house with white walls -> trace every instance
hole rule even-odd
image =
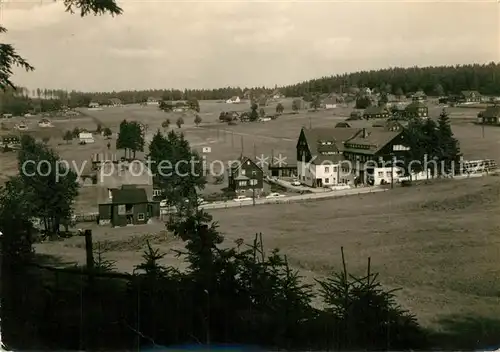
[[[93,133],[85,132],[80,132],[78,138],[79,138],[79,142],[83,144],[91,144],[95,142],[94,138],[92,134]]]
[[[236,103],[240,103],[241,101],[239,97],[240,96],[233,96],[233,97],[227,100],[226,99],[226,103],[231,104]]]
[[[403,127],[384,126],[356,128],[347,127],[302,129],[297,143],[297,173],[299,181],[303,184],[312,187],[330,187],[342,184],[355,184],[378,185],[386,183],[397,182],[405,175],[401,162],[409,149],[405,140]]]

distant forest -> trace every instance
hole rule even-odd
[[[271,88],[263,87],[246,88],[236,87],[230,87],[214,89],[190,89],[182,90],[174,89],[109,92],[87,92],[41,89],[30,90],[21,87],[16,90],[9,90],[0,93],[0,112],[18,114],[34,111],[48,111],[57,109],[64,105],[71,108],[87,106],[91,102],[96,102],[100,104],[107,104],[111,98],[119,98],[123,104],[140,103],[151,97],[161,100],[185,100],[194,98],[200,100],[224,100],[234,96],[243,96],[245,92],[250,92],[252,96],[257,97],[263,94],[267,95],[273,93],[276,89],[287,97],[296,97],[314,94],[319,94],[355,92],[357,88],[367,87],[382,92],[398,95],[402,95],[421,90],[430,96],[453,95],[466,90],[475,90],[484,95],[500,95],[500,63],[449,66],[398,68],[355,72],[315,79],[288,86]]]

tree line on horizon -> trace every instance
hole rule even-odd
[[[86,92],[44,89],[7,88],[4,92],[0,92],[0,112],[7,113],[14,113],[39,109],[39,111],[49,111],[65,106],[72,108],[79,107],[87,107],[92,101],[103,105],[110,104],[110,99],[117,98],[124,104],[145,103],[150,97],[166,102],[198,100],[225,100],[233,96],[243,97],[246,92],[250,97],[269,96],[276,90],[287,97],[302,97],[316,94],[345,93],[356,95],[360,88],[368,87],[377,92],[401,96],[421,91],[430,96],[456,95],[463,91],[477,91],[484,95],[500,95],[500,63],[492,63],[486,64],[474,64],[468,65],[395,68],[357,72],[314,79],[288,86],[271,88],[263,87],[252,88],[230,87],[211,89],[168,89],[130,90],[114,92]]]

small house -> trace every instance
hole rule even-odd
[[[47,119],[41,119],[38,124],[39,127],[44,128],[53,127],[52,123]]]
[[[405,116],[408,118],[427,118],[428,116],[428,107],[423,103],[419,101],[413,101],[413,102],[406,106],[405,109]]]
[[[1,145],[4,146],[16,145],[20,144],[20,139],[18,136],[12,135],[5,135],[1,137]]]
[[[117,107],[121,106],[123,105],[121,100],[117,98],[110,98],[108,102],[110,106]]]
[[[426,100],[427,98],[426,94],[422,91],[417,91],[416,93],[411,96],[412,100],[413,101],[422,102]]]
[[[371,106],[366,109],[365,109],[363,113],[363,117],[366,119],[373,119],[388,118],[389,116],[389,112],[386,107],[380,106]]]
[[[493,106],[489,106],[483,111],[478,114],[478,119],[480,123],[492,125],[496,125],[500,124],[500,106],[498,105],[491,105]]]
[[[85,132],[80,132],[78,138],[79,138],[79,142],[83,144],[90,144],[95,142],[94,138],[92,134],[93,133]]]
[[[337,100],[333,98],[326,98],[322,103],[322,107],[325,109],[333,109],[337,107]]]
[[[159,217],[159,202],[150,202],[145,189],[137,187],[134,185],[124,185],[120,188],[112,189],[108,189],[108,200],[99,204],[99,222],[101,225],[110,224],[113,226],[125,226],[132,225],[147,224],[151,218]]]
[[[225,103],[231,104],[236,103],[240,103],[241,100],[240,99],[238,96],[234,96],[229,99],[225,101],[227,102]]]
[[[158,105],[159,103],[159,99],[158,99],[154,97],[148,97],[147,101],[146,102],[147,105]]]
[[[348,119],[346,120],[350,121],[357,120],[361,120],[363,117],[363,112],[359,110],[356,110],[352,111]]]
[[[263,170],[254,162],[250,158],[241,156],[238,160],[233,162],[228,171],[228,188],[235,192],[239,192],[254,191],[259,192],[263,191],[263,183],[264,177]]]
[[[89,104],[89,108],[99,108],[100,104],[96,102],[90,102]]]
[[[462,91],[459,96],[458,98],[459,102],[466,103],[480,103],[481,101],[481,94],[477,91]]]

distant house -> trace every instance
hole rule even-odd
[[[53,126],[53,125],[49,120],[44,118],[45,119],[41,119],[38,123],[38,126],[42,128],[54,127]]]
[[[405,116],[408,118],[427,118],[428,116],[428,107],[423,103],[419,101],[413,101],[413,102],[406,106],[405,109]]]
[[[371,119],[388,118],[390,114],[386,107],[380,106],[371,106],[367,108],[366,108],[363,113],[363,118],[366,119]]]
[[[337,107],[337,100],[333,98],[326,98],[322,103],[322,107],[325,109],[333,109]]]
[[[363,112],[360,110],[356,110],[352,111],[348,119],[346,119],[350,121],[355,120],[361,120],[363,117]]]
[[[480,123],[492,125],[496,125],[500,124],[500,106],[498,105],[492,105],[494,106],[489,106],[483,111],[478,114],[478,122]]]
[[[263,170],[254,162],[250,158],[242,156],[229,167],[228,174],[228,187],[235,192],[240,192],[253,191],[254,190],[259,193],[263,191],[263,181],[264,177]]]
[[[90,102],[89,104],[89,108],[97,108],[101,105],[99,103],[95,102]]]
[[[2,146],[6,146],[16,145],[20,144],[20,139],[18,136],[12,135],[3,135],[0,140]]]
[[[148,97],[147,101],[146,102],[147,105],[158,105],[159,103],[159,99],[158,99],[154,97]]]
[[[361,88],[358,93],[359,95],[363,95],[370,96],[372,94],[372,90],[370,88],[366,87],[362,88]]]
[[[123,105],[121,100],[117,98],[110,98],[108,102],[110,106],[116,107],[121,106]]]
[[[340,184],[348,184],[352,180],[343,177],[344,173],[341,169],[341,163],[344,159],[343,154],[343,143],[352,137],[358,130],[349,128],[319,128],[307,129],[303,128],[300,133],[296,148],[297,150],[297,175],[300,182],[308,186],[313,187],[334,186]]]
[[[468,103],[480,103],[481,101],[481,94],[477,91],[462,91],[459,96],[458,98],[459,102]]]
[[[93,133],[85,132],[80,132],[78,138],[79,138],[79,142],[83,144],[91,144],[95,142],[94,138],[92,134]]]
[[[422,102],[426,100],[427,98],[426,94],[422,91],[418,91],[411,96],[412,100],[413,101]]]
[[[231,99],[226,100],[226,103],[230,104],[235,103],[240,103],[241,100],[240,100],[239,96],[234,96],[230,98]]]
[[[274,100],[275,99],[282,99],[286,97],[281,93],[279,91],[275,91],[272,96]]]
[[[145,188],[140,188],[135,185],[124,185],[119,188],[108,190],[108,199],[102,202],[98,205],[99,211],[99,223],[102,225],[110,224],[113,226],[122,226],[144,224],[148,223],[150,219],[160,216],[159,203],[149,200]]]

